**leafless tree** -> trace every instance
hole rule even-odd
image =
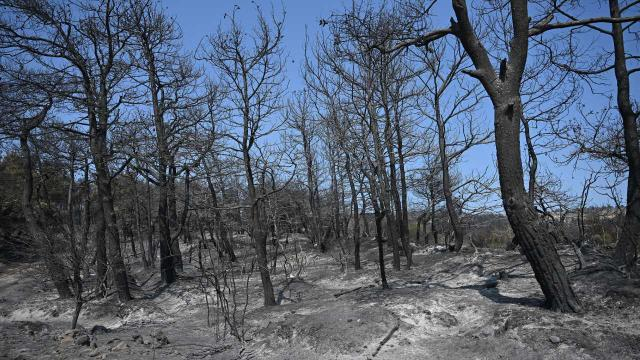
[[[206,38],[201,50],[200,56],[216,68],[220,75],[220,80],[227,92],[229,100],[225,103],[231,116],[230,123],[240,129],[240,134],[231,133],[226,136],[237,145],[242,157],[248,191],[248,197],[250,212],[250,233],[254,241],[257,254],[257,265],[261,275],[265,305],[276,305],[267,263],[266,242],[267,237],[266,220],[264,205],[265,197],[258,189],[254,161],[254,152],[260,145],[260,140],[278,128],[267,123],[270,119],[281,107],[280,99],[283,89],[283,56],[281,47],[283,19],[273,16],[269,19],[262,14],[262,10],[258,7],[258,25],[253,34],[246,34],[237,19],[235,10],[227,16],[230,23],[227,29],[221,27],[216,34]]]

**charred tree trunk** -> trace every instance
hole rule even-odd
[[[446,125],[440,112],[439,97],[437,93],[434,100],[435,114],[438,130],[438,135],[439,153],[442,175],[442,188],[448,215],[454,232],[455,240],[452,250],[456,252],[460,251],[462,247],[464,239],[464,233],[460,223],[457,211],[455,207],[452,191],[451,181],[449,171],[449,158],[447,153],[446,134]]]
[[[362,205],[361,216],[363,221],[364,229],[364,235],[368,237],[370,236],[371,232],[370,233],[369,222],[367,217],[366,208],[366,200],[365,195],[363,189],[360,193]],[[363,188],[363,184],[359,184],[361,189]]]
[[[353,219],[354,223],[353,228],[353,235],[354,257],[354,270],[361,270],[360,251],[360,224],[358,204],[358,192],[357,192],[352,172],[351,158],[349,154],[346,152],[345,165],[345,170],[347,174],[351,193],[351,200]]]
[[[95,237],[96,265],[97,287],[96,292],[97,296],[103,296],[106,294],[107,284],[107,262],[106,239],[106,222],[105,222],[103,209],[101,203],[98,198],[96,209],[96,230]]]
[[[511,0],[509,4],[513,29],[513,36],[510,42],[509,57],[501,62],[499,72],[495,71],[487,51],[476,35],[468,13],[466,0],[452,0],[453,6],[457,21],[451,21],[451,31],[458,38],[473,62],[475,70],[466,72],[479,80],[492,101],[494,112],[495,139],[499,177],[504,208],[510,224],[531,266],[545,296],[547,306],[553,310],[565,312],[580,312],[581,308],[578,300],[570,285],[566,271],[554,246],[552,236],[537,215],[525,191],[522,163],[520,155],[520,126],[523,113],[520,89],[528,53],[529,22],[528,5],[526,0]]]
[[[174,157],[171,157],[169,168],[167,202],[168,200],[169,219],[170,233],[174,234],[178,232],[178,226],[177,204],[176,187],[177,171]],[[179,236],[170,236],[170,250],[173,257],[174,265],[177,271],[183,271],[183,265],[182,256],[179,243]]]
[[[69,287],[65,270],[64,265],[58,257],[57,253],[52,240],[42,228],[38,222],[32,201],[33,195],[33,168],[30,149],[28,142],[29,130],[24,130],[20,137],[20,144],[24,177],[24,182],[22,198],[22,204],[23,212],[29,232],[35,242],[36,242],[48,273],[60,297],[64,299],[73,297],[73,294]]]
[[[502,197],[505,210],[510,224],[532,268],[545,296],[547,307],[553,310],[580,312],[581,308],[577,298],[570,285],[566,271],[554,246],[553,236],[539,219],[524,189],[524,181],[520,153],[512,149],[519,149],[520,119],[522,111],[519,95],[513,95],[502,99],[511,99],[514,103],[495,103],[495,114],[496,145]]]
[[[412,255],[407,236],[404,230],[403,214],[402,209],[402,205],[397,185],[398,182],[396,174],[396,162],[395,151],[393,141],[392,130],[390,117],[387,113],[385,127],[385,139],[389,160],[389,176],[390,190],[394,205],[395,213],[395,229],[400,238],[404,253],[407,259],[406,268],[410,270],[412,263]]]
[[[205,164],[206,179],[208,187],[212,200],[214,223],[217,230],[218,240],[220,243],[222,248],[229,258],[230,262],[235,262],[237,259],[232,244],[229,239],[230,235],[227,226],[222,218],[221,211],[220,213],[217,197],[217,193],[214,186],[207,167]]]
[[[637,122],[638,114],[634,111],[631,100],[629,74],[627,68],[623,29],[623,24],[613,22],[611,35],[613,39],[614,53],[614,67],[617,86],[617,100],[618,110],[622,118],[625,150],[629,170],[627,188],[627,202],[625,218],[621,236],[616,246],[614,257],[616,262],[629,268],[635,267],[638,256],[638,244],[640,236],[640,147]],[[618,0],[609,0],[610,15],[613,19],[621,17]]]

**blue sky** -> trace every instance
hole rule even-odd
[[[300,66],[304,58],[305,31],[311,40],[320,29],[319,20],[327,17],[334,11],[339,11],[351,2],[343,0],[305,1],[284,0],[280,2],[256,1],[264,11],[270,11],[272,4],[277,10],[283,6],[286,10],[285,27],[283,45],[289,57],[287,64],[287,78],[290,91],[302,89],[304,85],[300,73]],[[249,27],[255,25],[255,4],[249,0],[226,1],[216,0],[190,0],[186,1],[164,0],[163,3],[168,13],[175,17],[182,29],[184,37],[184,44],[187,49],[195,49],[203,37],[214,33],[224,14],[231,11],[236,4],[240,7],[237,15],[243,25]],[[586,164],[580,164],[577,169],[573,166],[560,166],[541,156],[541,166],[549,169],[562,180],[565,189],[575,194],[579,193],[582,182],[587,172],[579,168],[586,168]],[[493,145],[479,147],[468,153],[459,170],[464,174],[493,165],[495,160],[495,151]],[[436,8],[436,26],[440,23],[445,26],[452,14],[450,3],[446,1],[440,1]],[[594,95],[585,90],[583,101],[593,104],[600,104],[605,99],[600,95]],[[597,205],[610,203],[606,197],[593,192],[590,203]],[[482,117],[491,124],[492,116],[490,108],[485,106],[481,112]],[[584,9],[584,14],[591,14],[600,12],[604,9]],[[599,39],[592,45],[599,46],[603,44]],[[638,89],[637,84],[633,89],[636,94]]]

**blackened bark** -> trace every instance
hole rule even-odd
[[[96,292],[97,296],[103,296],[106,294],[107,284],[107,262],[106,239],[106,223],[104,219],[104,214],[101,202],[98,198],[95,216],[96,220],[95,247],[96,267],[97,284],[96,282]]]
[[[206,178],[208,187],[212,200],[214,222],[218,239],[222,248],[229,258],[230,262],[235,262],[237,259],[232,244],[229,239],[230,235],[226,224],[222,218],[218,203],[216,191],[207,166],[205,165]]]
[[[524,181],[520,153],[512,149],[519,149],[520,118],[523,114],[519,97],[515,95],[514,104],[497,104],[495,113],[496,145],[502,197],[505,210],[512,229],[530,264],[546,298],[546,306],[555,311],[562,311],[581,312],[581,307],[577,298],[570,285],[566,271],[555,248],[552,235],[538,217],[524,189]]]
[[[24,182],[22,198],[22,202],[23,212],[27,225],[30,234],[37,245],[48,273],[60,297],[64,299],[74,297],[70,289],[64,266],[57,254],[53,241],[41,227],[38,222],[32,201],[33,195],[33,168],[30,149],[28,142],[29,131],[23,131],[20,137],[20,144],[22,159]]]
[[[511,0],[509,4],[513,29],[513,36],[510,42],[509,59],[502,62],[499,78],[492,64],[487,51],[477,37],[468,14],[466,0],[452,0],[457,22],[452,20],[451,30],[461,43],[473,62],[476,71],[466,72],[478,79],[491,99],[494,109],[495,145],[496,143],[498,171],[504,208],[513,231],[530,263],[546,299],[546,305],[553,310],[565,312],[581,312],[581,306],[570,285],[566,271],[554,246],[552,235],[538,217],[525,191],[522,163],[520,155],[520,125],[523,114],[520,89],[528,53],[529,22],[528,5],[526,0]]]
[[[353,235],[354,257],[354,270],[361,270],[360,251],[360,224],[358,204],[358,192],[357,192],[352,172],[351,159],[350,155],[346,152],[345,163],[345,170],[347,174],[351,193],[351,200],[353,219],[354,223],[353,228]]]
[[[453,247],[453,251],[458,252],[461,250],[464,239],[464,234],[454,202],[451,181],[449,171],[449,158],[447,153],[446,134],[446,124],[440,112],[439,98],[437,94],[434,100],[435,106],[435,114],[438,130],[438,135],[439,153],[442,175],[442,188],[448,215],[449,215],[450,223],[453,229],[455,238],[455,242]]]
[[[634,111],[631,100],[629,74],[626,64],[626,58],[623,29],[623,24],[613,22],[611,35],[613,39],[614,55],[614,68],[617,85],[617,100],[618,110],[622,118],[625,150],[629,172],[627,187],[627,202],[625,219],[621,236],[616,246],[614,257],[616,262],[629,268],[635,267],[638,256],[638,245],[640,234],[640,147],[637,123],[638,114]],[[610,14],[612,18],[621,18],[618,0],[609,0]]]
[[[174,157],[170,157],[171,160],[169,168],[168,185],[167,189],[168,193],[167,195],[169,218],[170,233],[174,234],[178,232],[178,226],[177,204],[176,187],[177,171]],[[183,272],[183,265],[182,256],[179,244],[179,236],[170,236],[170,248],[173,258],[174,265],[177,271]]]

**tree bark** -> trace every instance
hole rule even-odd
[[[218,207],[217,193],[213,184],[207,164],[205,165],[206,179],[208,187],[212,201],[214,221],[219,243],[231,262],[235,262],[237,259],[232,244],[229,239],[230,235],[226,225],[222,218],[221,213]]]
[[[516,237],[520,243],[546,298],[546,305],[552,310],[566,312],[581,312],[581,306],[571,287],[564,267],[554,246],[552,236],[537,215],[525,191],[522,163],[520,153],[520,126],[523,115],[522,103],[520,97],[520,88],[528,53],[529,21],[527,0],[511,0],[510,4],[513,29],[513,37],[510,42],[509,59],[502,62],[500,72],[496,73],[487,51],[477,37],[469,17],[466,2],[462,0],[452,0],[457,22],[452,21],[451,30],[460,41],[473,62],[476,71],[467,72],[479,80],[492,101],[494,112],[495,141],[497,153],[497,163],[503,203],[507,217]]]
[[[107,284],[107,262],[106,239],[106,223],[104,217],[104,213],[100,199],[98,199],[96,210],[96,231],[95,235],[96,267],[97,287],[96,292],[97,296],[103,296],[106,294]]]
[[[177,171],[175,163],[175,159],[172,155],[170,158],[167,194],[168,203],[169,219],[170,233],[177,233],[179,229],[178,221],[177,208],[176,183],[177,175]],[[174,259],[173,260],[176,270],[182,272],[183,270],[183,265],[182,256],[179,244],[179,236],[170,236],[170,250]],[[185,196],[189,196],[186,193]]]
[[[451,181],[449,171],[449,158],[446,150],[447,146],[446,141],[446,124],[440,112],[439,98],[437,93],[434,100],[435,114],[438,130],[438,135],[439,153],[442,175],[442,186],[445,202],[451,225],[453,229],[455,238],[455,242],[453,247],[453,251],[458,252],[461,250],[464,239],[464,232],[460,224],[459,216],[455,207],[452,191]]]
[[[617,100],[618,110],[622,118],[625,150],[629,170],[627,186],[627,202],[625,218],[621,236],[616,246],[614,257],[616,262],[629,268],[634,268],[638,257],[638,244],[640,236],[640,148],[637,123],[638,114],[635,113],[631,102],[629,74],[626,63],[626,57],[623,28],[621,23],[613,23],[611,35],[613,39],[614,55],[614,68],[617,85]],[[609,0],[610,14],[612,18],[621,18],[618,0]]]
[[[24,177],[24,182],[22,198],[22,204],[23,212],[28,228],[30,234],[37,245],[48,273],[60,297],[64,299],[73,297],[73,294],[69,287],[65,270],[64,265],[58,257],[53,241],[41,227],[38,222],[32,202],[33,194],[33,168],[28,140],[29,132],[24,130],[20,138],[20,144]]]
[[[345,170],[347,174],[351,195],[351,200],[353,219],[354,223],[353,228],[353,235],[354,257],[354,270],[361,270],[360,249],[360,224],[358,204],[358,192],[357,192],[352,171],[351,159],[350,155],[346,152],[345,161]]]

